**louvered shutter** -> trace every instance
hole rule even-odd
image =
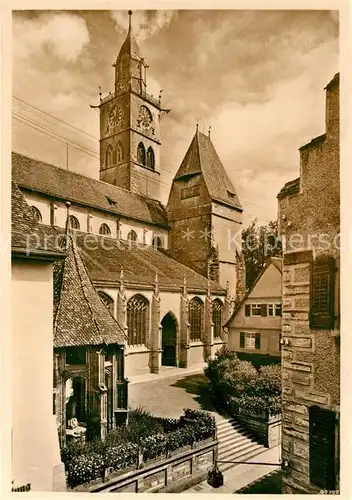
[[[334,259],[323,259],[312,262],[311,271],[311,293],[310,328],[325,329],[334,329],[334,285],[335,263]]]
[[[240,348],[244,348],[245,346],[245,334],[244,332],[240,332]]]
[[[310,481],[313,484],[323,489],[331,490],[335,489],[336,476],[335,469],[335,434],[336,416],[334,412],[314,406],[309,408],[309,459]]]
[[[251,310],[251,306],[250,304],[246,304],[245,307],[245,316],[250,316]]]
[[[260,333],[256,333],[255,336],[255,349],[260,349]]]
[[[261,304],[261,316],[267,316],[267,304]]]

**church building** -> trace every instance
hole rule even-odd
[[[244,263],[241,250],[229,244],[229,235],[234,235],[241,230],[243,210],[235,190],[217,154],[210,137],[199,132],[198,127],[172,183],[167,207],[160,202],[160,178],[163,167],[160,163],[161,135],[161,119],[171,110],[163,109],[160,98],[156,99],[147,93],[146,63],[141,54],[131,28],[130,11],[128,33],[114,64],[115,76],[113,92],[100,99],[100,181],[14,152],[12,175],[38,222],[52,227],[57,234],[64,232],[68,209],[72,243],[68,250],[71,272],[78,274],[81,260],[88,277],[83,279],[92,285],[110,314],[111,320],[125,340],[126,346],[107,349],[99,362],[111,361],[110,357],[123,357],[124,375],[120,382],[123,387],[124,378],[138,377],[150,372],[158,374],[164,365],[185,368],[203,363],[228,341],[223,325],[229,317],[235,302],[241,299],[244,289]],[[56,345],[57,362],[63,363],[62,348],[84,346],[84,360],[88,359],[93,340],[81,339],[70,343],[70,329],[66,327],[65,345]],[[64,323],[69,320],[68,313],[58,318]],[[106,386],[103,369],[100,382]],[[117,372],[110,376],[116,381]],[[127,405],[123,402],[121,410]]]

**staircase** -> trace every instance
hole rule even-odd
[[[246,461],[255,456],[267,450],[267,448],[258,442],[257,438],[252,435],[243,425],[239,423],[233,418],[229,418],[217,422],[217,437],[219,441],[218,454],[218,461]],[[234,466],[237,464],[229,464],[219,463],[219,468],[222,472]]]

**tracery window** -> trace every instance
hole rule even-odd
[[[221,338],[222,328],[222,313],[223,305],[221,301],[222,300],[216,299],[213,301],[212,308],[212,319],[214,327],[214,338]]]
[[[101,291],[98,291],[98,294],[101,300],[105,306],[110,312],[113,316],[114,303],[113,299],[107,294]]]
[[[137,162],[142,165],[145,165],[146,163],[146,153],[145,148],[142,142],[138,144],[137,153]]]
[[[42,222],[42,217],[41,213],[38,208],[34,207],[36,206],[31,206],[30,209],[32,213],[35,217],[38,222]]]
[[[124,150],[121,142],[119,141],[117,144],[116,149],[116,153],[117,163],[119,163],[123,161],[124,157]]]
[[[111,231],[109,226],[107,224],[103,223],[100,227],[99,232],[99,234],[104,235],[111,235]]]
[[[110,166],[114,164],[114,153],[113,149],[111,145],[109,145],[106,150],[106,162],[105,160],[106,166]]]
[[[134,295],[127,303],[127,323],[128,331],[129,345],[138,345],[145,344],[146,338],[149,305],[147,299],[140,295]]]
[[[75,216],[71,215],[70,214],[69,220],[71,229],[78,230],[80,229],[80,225],[78,220]]]
[[[194,297],[189,303],[189,312],[190,334],[190,340],[193,341],[201,340],[202,336],[203,328],[204,304],[202,300],[198,297]]]
[[[135,231],[133,230],[129,231],[129,232],[127,236],[127,239],[132,242],[136,242],[137,240],[137,235]]]
[[[152,148],[153,147],[149,147],[147,151],[146,158],[146,166],[150,168],[154,169],[155,165],[155,159],[154,152]]]

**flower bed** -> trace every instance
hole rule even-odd
[[[96,439],[88,443],[78,442],[70,444],[62,450],[62,459],[66,466],[68,485],[72,487],[99,479],[104,480],[107,469],[110,472],[123,470],[129,467],[140,467],[142,463],[161,457],[166,457],[175,451],[215,436],[215,419],[209,414],[186,409],[180,419],[163,419],[153,417],[146,412],[131,412],[130,423],[127,427],[108,433],[105,442]],[[136,423],[140,422],[140,428]],[[147,435],[148,429],[149,424],[149,435]]]

